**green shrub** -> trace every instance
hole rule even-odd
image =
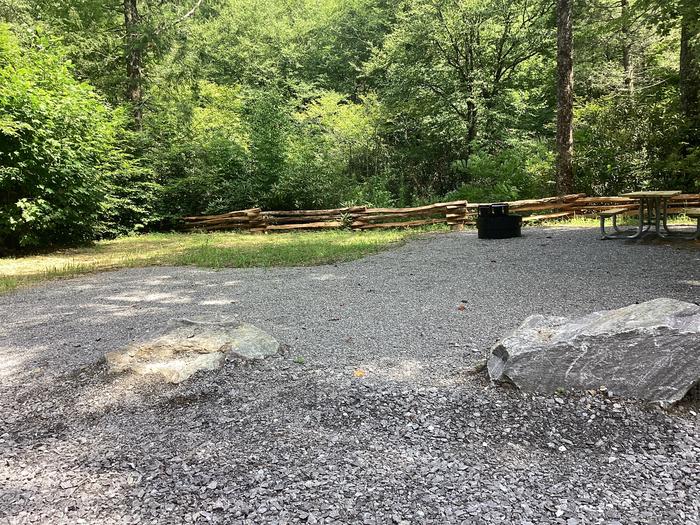
[[[22,42],[7,24],[0,26],[0,250],[9,251],[18,249],[89,241],[98,235],[103,225],[104,204],[109,185],[109,176],[120,164],[116,143],[116,122],[111,112],[88,85],[75,80],[57,42],[41,36],[29,35]]]
[[[539,197],[554,194],[554,156],[546,144],[540,141],[530,140],[519,140],[494,154],[481,151],[472,155],[466,165],[462,162],[453,162],[452,169],[461,173],[468,181],[457,190],[445,196],[449,200],[467,200],[471,202],[485,202],[504,201]]]
[[[386,203],[390,198],[381,174],[371,173],[368,169],[377,140],[371,102],[352,103],[336,92],[318,92],[307,101],[285,100],[277,91],[228,87],[201,81],[195,87],[195,104],[187,104],[192,94],[176,89],[158,91],[148,122],[150,141],[154,146],[149,156],[163,185],[161,212],[173,223],[179,216],[203,213],[218,213],[255,206],[271,209],[307,209],[339,206],[346,201],[375,202]]]
[[[618,97],[599,98],[576,110],[575,143],[574,161],[578,188],[583,192],[600,195],[611,195],[643,188],[670,189],[679,189],[689,192],[700,190],[700,150],[689,148],[684,152],[688,130],[675,104],[677,96],[676,90],[670,89],[650,96]]]

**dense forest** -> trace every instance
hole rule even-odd
[[[569,10],[573,37],[573,156],[567,189],[599,195],[650,187],[700,191],[700,1],[687,0],[0,0],[0,250],[84,241],[138,231],[170,228],[181,215],[220,212],[256,206],[280,209],[330,207],[344,204],[403,205],[447,199],[486,201],[553,195],[559,190],[557,152],[558,30],[561,44],[561,3]]]

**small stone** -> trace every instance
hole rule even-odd
[[[221,367],[229,354],[245,359],[261,359],[277,354],[280,346],[276,339],[253,325],[228,320],[218,321],[176,319],[169,322],[164,333],[156,337],[150,337],[144,341],[129,345],[124,350],[109,352],[105,356],[110,372],[121,372],[130,371],[137,374],[160,374],[167,382],[181,383],[199,370],[213,370]]]

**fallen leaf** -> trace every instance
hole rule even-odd
[[[366,376],[366,372],[364,370],[360,369],[356,369],[353,374],[355,376],[353,377],[361,378]]]
[[[466,310],[466,308],[464,304],[460,304],[457,309],[458,311],[462,311]]]

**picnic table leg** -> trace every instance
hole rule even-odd
[[[619,228],[617,224],[617,216],[615,215],[613,216],[612,217],[612,226],[616,233],[621,234],[625,232]]]
[[[651,208],[651,203],[646,197],[642,197],[639,201],[639,212],[640,216],[639,221],[642,223],[640,229],[640,237],[643,231],[645,233],[651,230],[652,225]]]
[[[656,198],[654,198],[654,227],[657,234],[657,236],[660,232],[660,199]]]
[[[673,231],[668,227],[667,222],[668,199],[664,198],[663,204],[662,227],[664,231],[663,233],[659,228],[657,231],[658,235],[663,238],[669,238],[674,237],[688,240],[692,240],[696,238],[700,235],[700,217],[698,220],[698,225],[695,232],[689,235],[684,234],[683,232]]]
[[[663,199],[663,206],[662,225],[664,232],[670,235],[670,234],[674,233],[669,230],[667,223],[668,201],[668,199]],[[659,235],[663,237],[663,236],[666,236],[660,232],[662,231],[659,231]]]
[[[637,230],[635,234],[631,236],[626,237],[630,239],[635,239],[641,237],[644,232],[644,211],[645,207],[644,203],[644,199],[640,199],[639,207],[639,211],[638,218],[639,222]]]
[[[608,239],[634,239],[638,238],[642,235],[644,230],[643,211],[644,209],[642,201],[640,201],[639,216],[639,224],[638,228],[625,231],[621,230],[617,224],[617,214],[611,217],[613,230],[617,233],[613,234],[608,234],[605,229],[605,221],[606,217],[602,216],[600,218],[600,225],[601,237],[603,240]],[[633,231],[635,233],[628,234],[629,231]]]
[[[600,215],[599,222],[600,220],[600,225],[601,239],[605,240],[613,238],[612,236],[608,235],[605,229],[605,217],[601,216]]]

